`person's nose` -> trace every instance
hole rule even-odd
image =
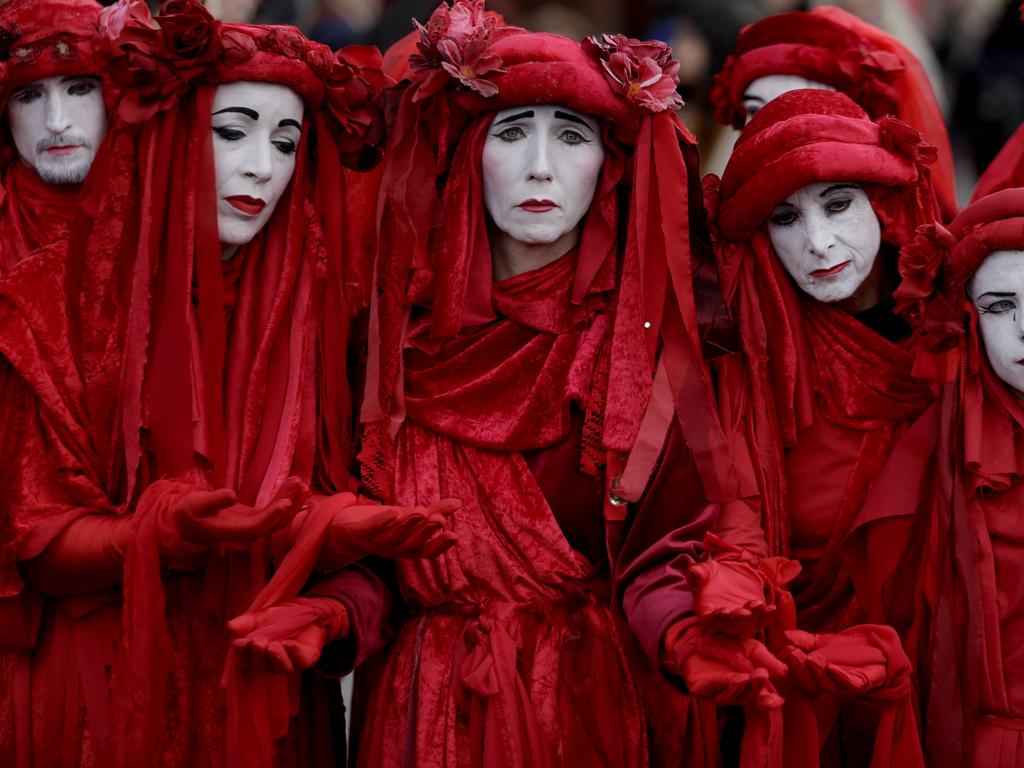
[[[540,132],[532,135],[528,140],[530,154],[528,168],[528,179],[537,181],[550,182],[553,178],[553,170],[551,164],[549,140],[547,136]]]
[[[272,153],[272,146],[269,141],[253,140],[240,168],[243,175],[256,181],[262,183],[267,181],[271,178],[273,170]]]
[[[66,104],[64,95],[58,92],[50,92],[46,97],[47,101],[46,106],[46,120],[45,124],[48,131],[53,134],[61,134],[67,131],[71,126],[68,105]]]
[[[831,248],[835,245],[836,241],[834,229],[826,217],[816,212],[805,214],[807,246],[810,254],[816,258],[821,259],[828,258]]]

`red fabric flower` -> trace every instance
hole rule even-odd
[[[680,108],[684,102],[677,91],[679,63],[673,56],[670,47],[659,41],[641,41],[621,35],[605,35],[599,39],[593,36],[586,38],[582,44],[584,50],[599,60],[609,81],[620,90],[625,98],[644,110],[655,113]]]
[[[934,165],[938,158],[938,151],[919,131],[897,118],[886,116],[878,121],[881,142],[883,146],[896,150],[912,158],[918,166]]]
[[[190,0],[171,0],[163,6],[158,37],[159,53],[168,58],[208,62],[216,58],[221,48],[220,38],[218,34],[219,22],[202,6]]]
[[[340,151],[349,154],[358,154],[368,148],[372,150],[381,146],[385,137],[383,113],[381,106],[381,94],[390,84],[389,78],[381,71],[382,57],[376,46],[350,46],[337,52],[330,62],[331,67],[329,76],[325,78],[327,106],[334,120],[342,127],[345,136],[338,138]],[[317,71],[316,67],[307,59],[307,63]]]
[[[488,77],[505,72],[500,57],[489,53],[492,34],[500,24],[498,16],[484,11],[483,0],[458,0],[450,8],[443,4],[436,9],[425,26],[413,20],[421,36],[417,46],[419,52],[409,57],[409,64],[414,74],[421,78],[414,101],[421,101],[440,91],[451,79],[487,98],[498,93],[498,88]]]
[[[902,250],[899,265],[902,281],[894,292],[895,307],[926,341],[928,348],[939,349],[948,340],[962,333],[963,328],[959,315],[962,305],[961,297],[951,295],[963,287],[951,285],[951,276],[944,274],[943,265],[949,263],[950,251],[958,244],[955,236],[940,223],[918,227],[916,238]]]
[[[276,26],[267,27],[267,33],[260,38],[259,47],[269,52],[280,54],[289,58],[302,59],[307,47],[307,42],[297,30],[291,28]]]

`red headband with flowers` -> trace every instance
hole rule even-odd
[[[125,92],[118,109],[127,122],[143,123],[159,111],[170,108],[201,83],[216,84],[246,80],[283,84],[301,95],[308,111],[326,110],[336,123],[343,156],[353,161],[367,145],[376,146],[384,140],[379,96],[388,83],[380,68],[381,57],[376,48],[352,46],[333,53],[324,45],[308,40],[296,28],[284,26],[229,24],[216,20],[197,0],[168,0],[154,20],[144,0],[123,0],[103,11],[99,24],[99,51],[110,79]]]

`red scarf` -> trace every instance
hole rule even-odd
[[[34,250],[51,244],[65,238],[79,204],[81,185],[51,185],[41,179],[36,172],[19,160],[14,160],[3,173],[3,186],[0,197],[0,274],[7,272]]]

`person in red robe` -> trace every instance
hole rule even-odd
[[[114,89],[100,77],[100,65],[94,54],[95,27],[102,7],[94,0],[12,0],[0,7],[0,61],[3,67],[3,84],[0,99],[4,125],[0,136],[0,276],[32,251],[65,237],[80,200],[82,185],[105,135],[108,104],[113,104]]]
[[[649,540],[688,524],[691,551],[714,519],[719,497],[730,494],[730,467],[697,332],[689,226],[700,214],[693,139],[675,114],[677,64],[664,44],[610,36],[583,41],[505,27],[476,1],[441,6],[420,30],[412,80],[401,95],[383,168],[379,286],[373,310],[361,456],[366,485],[388,503],[427,505],[450,494],[464,503],[452,518],[456,544],[437,559],[399,562],[395,579],[406,606],[390,618],[398,626],[393,641],[376,658],[347,658],[328,645],[320,664],[364,662],[357,672],[352,734],[358,766],[646,766],[662,753],[675,765],[687,758],[685,709],[651,711],[640,654],[613,602],[613,569],[633,533],[629,520],[643,508]],[[255,611],[239,624],[239,646],[264,650],[302,644],[272,609]],[[650,727],[659,717],[673,732],[661,739]],[[682,577],[662,589],[679,594]]]
[[[36,252],[0,280],[0,332],[3,444],[0,520],[0,611],[13,619],[0,624],[0,644],[8,653],[14,682],[4,688],[0,751],[18,766],[83,765],[272,765],[275,740],[286,734],[299,703],[299,689],[239,671],[230,654],[225,622],[248,608],[286,552],[293,556],[283,580],[303,582],[314,569],[333,571],[367,554],[428,555],[447,545],[444,506],[433,510],[369,507],[347,492],[351,407],[345,383],[346,331],[341,162],[356,167],[379,156],[381,71],[377,49],[357,48],[334,53],[289,27],[220,24],[196,0],[171,0],[154,20],[143,2],[126,0],[102,12],[96,46],[123,92],[115,120],[88,183],[90,217],[64,247]],[[311,718],[302,718],[303,731],[279,745],[281,764],[324,764],[338,736]],[[330,637],[350,622],[335,613],[320,628]]]
[[[711,96],[716,121],[741,129],[756,111],[783,92],[804,88],[836,89],[850,97],[874,119],[893,114],[922,133],[939,152],[931,174],[942,217],[949,219],[958,211],[952,150],[944,117],[927,74],[917,57],[890,34],[835,6],[819,6],[806,13],[801,11],[772,15],[742,29],[733,51],[714,80]]]
[[[947,226],[924,227],[907,253],[915,261],[914,279],[905,281],[897,293],[898,307],[913,322],[924,357],[952,351],[956,363],[935,404],[920,417],[893,452],[861,514],[848,544],[849,566],[871,616],[897,625],[917,666],[924,717],[928,766],[1016,766],[1024,762],[1024,693],[1018,668],[1021,633],[1021,510],[1024,506],[1024,431],[1021,306],[1024,296],[1024,188],[1006,188],[973,201]]]
[[[722,417],[735,440],[741,483],[750,504],[724,508],[705,560],[688,569],[694,613],[667,630],[661,648],[664,667],[719,704],[743,704],[747,714],[743,760],[800,766],[869,760],[874,729],[874,764],[908,765],[921,764],[910,700],[910,666],[896,635],[889,627],[862,624],[863,613],[840,558],[840,547],[894,441],[931,402],[932,387],[913,373],[913,355],[903,346],[910,329],[893,314],[891,294],[904,267],[897,254],[919,225],[935,220],[928,170],[935,151],[918,132],[891,116],[875,122],[845,95],[823,90],[800,90],[781,95],[758,112],[744,130],[721,180],[709,176],[704,183],[724,294],[740,330],[747,360],[726,359],[718,372]],[[832,727],[842,709],[841,728]]]

